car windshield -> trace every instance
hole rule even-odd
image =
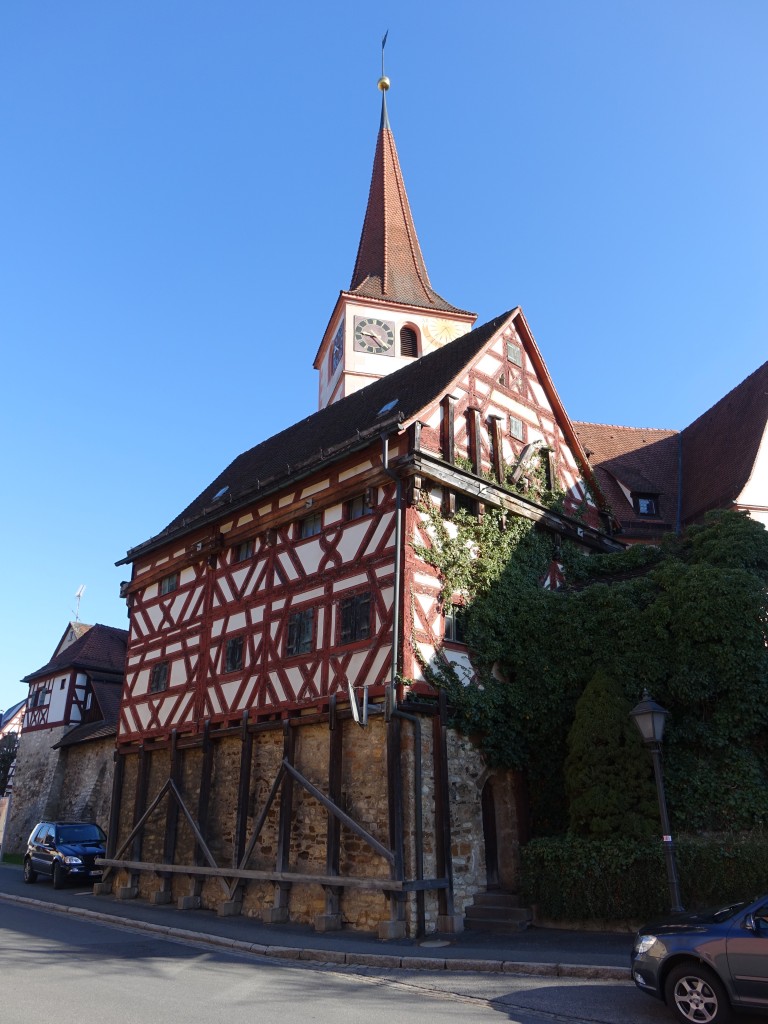
[[[712,921],[717,922],[725,921],[736,914],[752,901],[737,901],[713,910],[710,912]]]
[[[57,830],[57,841],[64,843],[93,842],[103,842],[105,839],[105,835],[99,826],[95,824],[73,824],[71,825],[60,826]]]

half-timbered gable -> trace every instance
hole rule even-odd
[[[125,630],[98,624],[70,623],[49,662],[22,680],[30,684],[19,744],[13,806],[7,832],[8,850],[21,851],[32,827],[45,813],[94,818],[105,824],[108,818],[118,706],[120,702],[128,634]]]

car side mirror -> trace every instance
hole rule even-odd
[[[745,929],[754,932],[758,932],[758,926],[755,917],[753,913],[749,913],[746,917],[744,923]]]

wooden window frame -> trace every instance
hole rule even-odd
[[[165,596],[174,592],[179,588],[180,578],[178,571],[175,571],[165,576],[160,580],[159,589],[160,596]]]
[[[361,591],[341,598],[338,603],[338,621],[337,630],[338,644],[345,646],[370,640],[373,634],[372,624],[373,608],[372,591]],[[367,616],[362,609],[367,606]]]
[[[371,492],[368,490],[363,493],[355,496],[347,501],[345,505],[345,520],[349,522],[364,518],[373,514],[373,504]]]
[[[467,609],[465,604],[451,604],[444,609],[444,638],[445,642],[466,646],[466,626],[465,624]]]
[[[255,543],[254,538],[249,538],[233,545],[232,564],[240,564],[252,558],[255,550]]]
[[[150,676],[149,693],[156,693],[163,692],[169,688],[170,676],[170,666],[168,661],[164,660],[153,665]]]
[[[323,517],[321,511],[314,511],[297,522],[297,539],[301,540],[310,538],[318,535],[322,532],[323,526]],[[313,528],[316,524],[317,528]]]
[[[314,605],[306,608],[296,610],[289,615],[287,627],[286,644],[286,658],[295,657],[311,653],[315,648],[315,634],[314,630],[315,616],[315,610]]]
[[[230,637],[226,640],[224,651],[224,673],[227,674],[237,672],[242,670],[244,666],[244,662],[245,638],[243,634]]]

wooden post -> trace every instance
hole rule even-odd
[[[288,873],[290,865],[290,842],[292,821],[294,781],[290,773],[286,772],[282,781],[278,828],[277,871],[281,873]],[[289,904],[290,882],[279,881],[275,886],[275,899],[273,907],[264,911],[264,921],[268,923],[284,923],[288,921],[289,913]],[[288,719],[283,722],[284,744],[284,758],[293,766],[295,750],[295,735]]]
[[[435,799],[436,819],[436,863],[438,875],[447,878],[448,888],[439,890],[438,897],[439,906],[438,931],[456,933],[463,931],[463,918],[455,913],[453,886],[452,836],[451,832],[447,737],[448,721],[447,698],[444,690],[439,691],[439,716],[433,720],[434,736]]]
[[[172,865],[175,861],[179,808],[177,800],[169,793],[166,811],[163,862]],[[177,730],[173,729],[171,735],[171,752],[170,777],[176,787],[180,792],[181,765],[182,761],[181,754],[178,748],[178,737]],[[160,888],[151,893],[150,900],[153,904],[165,904],[170,902],[172,898],[172,875],[166,875],[162,877]]]
[[[401,719],[392,716],[386,726],[387,748],[387,770],[389,817],[389,839],[394,858],[391,870],[391,877],[400,882],[404,881],[404,835],[402,787],[401,736]],[[395,891],[389,894],[390,906],[390,919],[379,923],[378,935],[381,940],[404,938],[406,934],[405,906],[405,893]]]
[[[337,694],[331,694],[329,701],[329,739],[328,796],[336,805],[341,805],[342,789],[343,745],[343,723],[336,715]],[[340,901],[342,888],[335,886],[324,886],[325,914],[315,916],[314,926],[317,931],[338,930],[342,927]],[[340,849],[341,823],[337,817],[328,811],[327,816],[326,874],[330,876],[338,876],[340,868]]]

